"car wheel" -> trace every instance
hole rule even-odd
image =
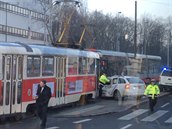
[[[115,91],[114,94],[114,99],[118,101],[120,101],[125,98],[123,97],[122,97],[119,91]]]

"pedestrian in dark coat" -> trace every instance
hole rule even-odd
[[[46,85],[46,81],[44,80],[43,79],[40,83],[39,85],[38,83],[38,87],[36,95],[37,95],[36,100],[37,110],[37,114],[41,121],[40,128],[41,129],[45,129],[46,125],[47,117],[48,104],[51,97],[51,89]]]

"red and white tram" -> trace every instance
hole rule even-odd
[[[49,103],[49,106],[55,106],[62,105],[79,101],[83,96],[89,98],[95,98],[96,92],[97,79],[96,70],[96,62],[99,57],[98,53],[88,51],[84,51],[66,48],[60,48],[48,46],[34,45],[28,45],[20,43],[12,43],[0,42],[0,104],[0,116],[10,115],[24,113],[34,108],[35,104],[34,96],[35,96],[38,83],[43,79],[47,80],[47,85],[51,88],[52,96]]]

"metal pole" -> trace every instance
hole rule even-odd
[[[171,42],[171,29],[169,32],[169,41],[167,45],[167,67],[169,67],[169,49],[170,45],[169,45]]]
[[[117,21],[118,27],[119,25],[117,35],[116,47],[116,51],[120,51],[120,34],[121,36],[120,30],[120,26],[119,26],[120,24],[120,16],[121,12],[118,12],[117,19]]]
[[[136,59],[137,46],[137,1],[135,1],[135,22],[134,35],[134,56]]]

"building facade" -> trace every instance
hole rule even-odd
[[[43,5],[40,4],[41,0],[0,0],[0,41],[3,42],[19,42],[31,44],[50,44],[51,42],[49,36],[50,38],[45,22],[48,17],[43,9]],[[52,0],[44,0],[45,4],[50,4]]]

